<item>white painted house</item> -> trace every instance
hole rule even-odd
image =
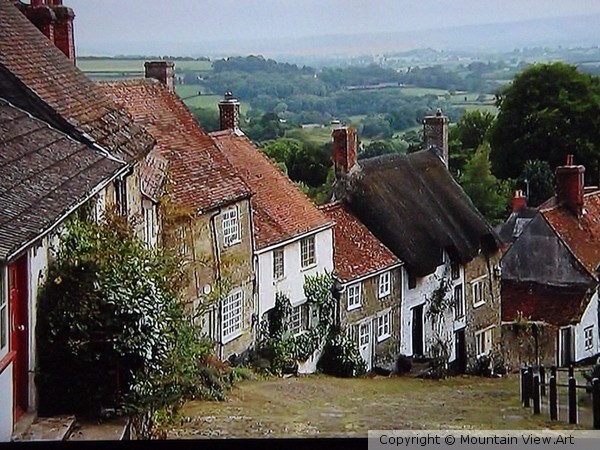
[[[266,319],[266,315],[275,305],[276,294],[281,293],[288,297],[294,309],[295,321],[298,333],[308,326],[308,313],[303,287],[306,276],[333,271],[333,222],[314,205],[311,200],[248,139],[238,128],[239,104],[235,99],[229,97],[220,103],[222,131],[210,133],[218,147],[237,170],[242,179],[249,185],[253,193],[251,198],[254,245],[254,266],[256,283],[255,300],[255,325]]]

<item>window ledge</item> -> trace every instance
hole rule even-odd
[[[486,304],[485,299],[484,301],[480,301],[476,303],[473,304],[473,308],[475,309],[481,307],[481,306]]]
[[[378,297],[380,300],[384,300],[389,297],[391,296],[391,292],[391,291],[384,294],[379,293],[378,296]]]
[[[233,241],[223,242],[223,247],[225,248],[233,246],[237,244],[241,243],[241,239],[239,238]]]
[[[224,345],[236,339],[242,335],[244,331],[240,330],[228,335],[224,336],[222,339],[222,344]]]
[[[377,337],[377,342],[379,343],[384,341],[390,338],[391,336],[391,334],[387,333],[389,334],[387,334],[380,336]]]
[[[352,311],[358,309],[362,307],[362,304],[354,304],[356,305],[348,306],[347,311]]]
[[[301,266],[300,270],[302,271],[306,271],[314,268],[317,267],[318,264],[316,262],[314,263],[304,267]]]

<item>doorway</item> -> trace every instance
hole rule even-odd
[[[413,357],[424,357],[424,337],[423,310],[423,305],[420,305],[412,308],[412,353]]]
[[[372,367],[372,352],[371,337],[372,331],[371,320],[369,320],[364,322],[359,325],[359,351],[361,356],[365,362],[367,368],[367,372],[371,371]]]
[[[8,265],[9,275],[8,283],[9,293],[10,321],[10,349],[15,353],[13,369],[13,395],[14,405],[13,414],[15,423],[26,410],[28,406],[28,358],[29,354],[28,343],[28,298],[27,255]]]

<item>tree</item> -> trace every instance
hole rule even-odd
[[[496,124],[491,132],[491,141],[492,149],[491,158],[493,170],[496,175],[503,178],[516,178],[523,170],[526,161],[534,159],[549,162],[551,169],[564,162],[566,154],[574,154],[577,162],[586,166],[586,180],[596,183],[599,171],[600,143],[600,78],[578,72],[575,67],[561,63],[532,65],[516,77],[512,84],[497,94],[497,103],[500,109]]]
[[[491,113],[475,110],[464,114],[454,127],[451,128],[449,134],[449,167],[451,171],[455,176],[459,176],[468,160],[472,157],[476,149],[481,145],[488,140],[489,131],[494,123],[495,117]]]
[[[498,180],[491,172],[489,157],[490,150],[488,144],[482,144],[475,152],[472,157],[465,166],[464,171],[460,178],[460,183],[466,193],[471,199],[474,204],[487,220],[494,224],[500,223],[504,218],[508,204],[508,198],[512,190],[510,184],[506,182]]]
[[[522,172],[517,179],[517,186],[527,193],[527,198],[529,206],[537,206],[551,197],[554,193],[554,175],[547,161],[532,160],[528,160],[525,164]]]

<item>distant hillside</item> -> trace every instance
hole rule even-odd
[[[502,24],[474,25],[408,32],[369,34],[339,35],[326,35],[294,39],[256,40],[249,36],[247,40],[200,42],[130,42],[110,45],[102,42],[92,43],[89,48],[78,49],[80,55],[99,54],[107,55],[124,54],[154,54],[226,56],[235,55],[260,54],[271,57],[293,56],[356,55],[403,51],[429,47],[440,50],[466,50],[507,51],[516,48],[539,46],[594,46],[600,44],[600,13],[591,15],[513,22]]]

